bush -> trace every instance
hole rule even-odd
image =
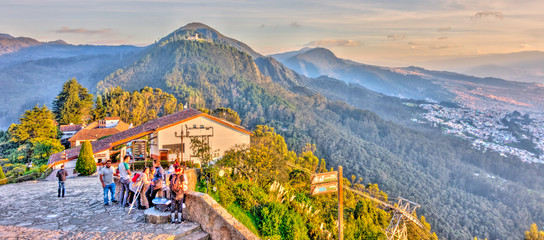
[[[280,203],[275,202],[271,202],[261,207],[258,213],[258,224],[260,232],[264,236],[268,236],[281,235],[280,228],[282,223],[282,219],[285,214],[287,210],[286,206],[285,206]]]
[[[6,177],[1,166],[0,167],[0,179],[2,179],[6,178]]]
[[[85,141],[82,145],[76,164],[76,168],[75,169],[79,174],[84,175],[84,176],[93,174],[96,170],[96,162],[95,162],[91,144],[89,141]]]
[[[223,184],[222,184],[218,186],[218,193],[220,200],[220,204],[226,208],[233,203],[236,199],[232,192],[228,187],[227,185]]]
[[[238,183],[233,190],[234,196],[235,194],[237,204],[244,210],[247,211],[251,210],[254,206],[264,202],[267,196],[262,189],[258,187],[255,183],[249,182],[245,182],[241,183]]]
[[[305,239],[309,239],[307,233],[308,231],[302,218],[299,214],[291,212],[283,216],[282,222],[280,228],[282,239],[295,239],[300,240]]]

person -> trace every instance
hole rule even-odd
[[[128,204],[130,194],[130,190],[129,186],[130,182],[131,170],[130,172],[128,161],[130,160],[130,156],[129,155],[125,155],[122,160],[118,167],[119,171],[120,180],[121,186],[120,196],[121,200],[121,205],[124,207],[128,207],[129,203]]]
[[[64,163],[62,166],[61,164],[61,169],[57,172],[56,176],[58,179],[59,180],[58,195],[59,199],[61,196],[61,191],[63,199],[65,196],[65,184],[68,173],[64,168],[65,168]]]
[[[111,166],[111,160],[107,160],[106,162],[106,166],[101,169],[99,173],[100,181],[101,181],[104,193],[104,203],[106,206],[109,205],[108,200],[108,191],[110,192],[111,196],[111,202],[114,203],[118,203],[115,199],[115,184],[113,178],[115,171],[114,167]]]
[[[162,183],[164,179],[164,170],[161,165],[161,163],[159,159],[155,159],[154,162],[155,173],[153,178],[152,181],[152,190],[150,196],[151,201],[150,205],[153,206],[152,200],[156,197],[156,196],[158,192],[161,197],[162,195]]]
[[[153,206],[152,201],[151,195],[153,191],[153,183],[152,178],[153,180],[156,171],[154,167],[149,167],[149,173],[148,178],[149,176],[150,183],[145,193],[147,201],[149,206]]]
[[[145,167],[141,174],[136,173],[130,185],[131,191],[133,192],[134,196],[137,196],[137,198],[130,201],[131,202],[138,201],[138,208],[142,210],[149,208],[146,196],[147,187],[148,188],[151,181],[149,179],[149,167]]]
[[[172,199],[171,207],[171,217],[172,223],[180,223],[185,220],[183,218],[183,201],[186,187],[183,187],[188,185],[186,176],[182,170],[179,164],[174,165],[175,173],[170,176],[169,180],[170,184],[169,185],[171,192],[171,201]],[[176,222],[176,211],[178,216]]]

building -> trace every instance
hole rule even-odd
[[[79,146],[82,142],[87,140],[91,142],[95,141],[101,138],[115,134],[126,130],[130,128],[130,125],[122,121],[117,117],[106,117],[105,119],[99,120],[84,126],[81,130],[76,133],[70,138],[67,140],[70,142],[70,146],[73,147]]]
[[[83,128],[86,126],[83,124],[74,124],[70,123],[69,125],[62,125],[60,126],[60,130],[62,134],[61,139],[61,143],[66,146],[70,146],[68,140],[72,137]]]
[[[182,161],[199,161],[198,157],[194,155],[191,149],[191,139],[196,138],[209,142],[212,154],[214,152],[216,158],[220,158],[230,149],[238,145],[244,145],[249,146],[252,133],[244,128],[240,126],[193,109],[189,108],[148,122],[99,140],[92,142],[93,151],[96,161],[99,162],[109,159],[111,154],[115,152],[115,149],[136,140],[146,137],[150,146],[149,156],[154,159],[159,159],[162,153],[168,153],[166,157],[172,160],[180,155]],[[66,162],[66,168],[75,167],[75,160],[78,156],[81,146],[77,146],[51,156],[48,163],[56,166]]]

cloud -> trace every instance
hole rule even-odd
[[[429,49],[445,49],[458,47],[455,45],[429,45]]]
[[[392,35],[388,35],[387,38],[392,41],[400,40],[404,39],[405,35],[404,37],[404,34],[390,34]]]
[[[312,41],[305,44],[304,46],[309,47],[352,47],[362,45],[362,41],[348,40],[319,40],[317,41]]]
[[[79,34],[90,35],[103,34],[101,35],[109,34],[113,33],[113,29],[109,28],[94,30],[82,28],[75,28],[63,27],[59,29],[54,32],[61,33],[68,33]]]
[[[289,25],[292,27],[296,28],[300,28],[302,26],[296,22],[293,22]]]
[[[440,36],[436,39],[440,40],[444,40],[448,39],[448,36]]]
[[[480,19],[484,17],[493,17],[497,18],[501,20],[504,18],[503,14],[501,12],[485,11],[481,11],[483,12],[478,12],[473,16],[470,18],[474,20],[476,19]]]
[[[530,48],[532,46],[529,44],[522,44],[518,47],[522,49]]]
[[[262,24],[258,27],[261,29],[266,27],[266,25]]]
[[[442,27],[437,29],[438,32],[445,32],[453,30],[452,29],[452,27],[447,26],[449,27]]]

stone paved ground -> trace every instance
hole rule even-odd
[[[135,239],[170,239],[201,227],[197,224],[188,222],[183,224],[160,224],[156,225],[145,223],[142,210],[134,210],[128,215],[128,208],[119,207],[119,204],[104,206],[103,201],[103,192],[98,177],[80,177],[68,179],[66,186],[66,198],[57,198],[57,191],[58,183],[54,181],[36,181],[4,185],[0,186],[0,239]]]

